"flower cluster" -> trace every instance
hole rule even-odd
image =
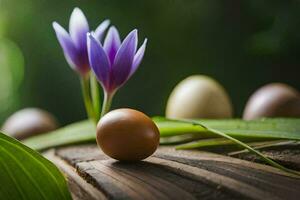
[[[128,80],[137,69],[143,58],[146,46],[147,40],[146,38],[141,46],[137,51],[138,38],[136,29],[129,33],[121,43],[121,40],[118,31],[114,26],[111,26],[107,32],[106,37],[104,37],[107,30],[110,24],[109,20],[103,21],[94,31],[90,31],[87,20],[83,13],[79,8],[75,8],[71,15],[69,25],[69,33],[61,26],[57,22],[53,22],[53,27],[59,42],[63,50],[65,57],[71,68],[78,72],[82,79],[88,79],[91,69],[104,91],[104,102],[102,108],[102,115],[106,113],[109,109],[113,95]],[[86,103],[87,111],[91,110],[90,105],[92,100],[86,95],[88,95],[86,91],[84,91]],[[85,84],[83,90],[87,89],[89,86]]]

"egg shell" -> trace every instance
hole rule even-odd
[[[249,120],[266,117],[300,117],[300,93],[294,88],[286,84],[282,83],[270,83],[260,88],[253,93],[249,99],[245,107],[243,115],[243,119]]]
[[[166,116],[170,118],[228,118],[232,117],[233,111],[231,102],[229,97],[225,90],[218,82],[211,78],[207,76],[201,75],[194,75],[185,79],[178,84],[172,92],[168,100],[166,108]]]
[[[118,109],[110,112],[103,116],[99,122],[97,126],[97,142],[103,152],[112,158],[122,161],[137,161],[142,160],[148,157],[154,153],[157,148],[159,144],[159,139],[160,135],[157,127],[153,121],[147,116],[141,112],[131,109]]]
[[[1,131],[12,137],[19,139],[23,139],[46,132],[48,132],[56,129],[58,126],[57,120],[55,119],[53,115],[46,111],[38,108],[27,108],[20,110],[11,115],[4,123],[1,129]]]

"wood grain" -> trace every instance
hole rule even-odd
[[[265,155],[279,163],[289,168],[300,171],[300,142],[295,142],[290,144],[284,145],[275,146],[262,149],[260,151]],[[262,163],[263,161],[258,157],[246,151],[240,151],[236,152],[230,152],[229,154],[238,158],[249,160],[256,162]]]
[[[83,145],[79,146],[66,147],[45,152],[45,156],[51,160],[66,174],[74,199],[147,199],[151,200],[156,199],[176,199],[180,200],[185,199],[219,199],[223,200],[232,199],[295,199],[299,199],[300,193],[300,179],[271,167],[247,161],[212,153],[197,151],[177,151],[170,147],[160,147],[156,153],[152,156],[143,161],[134,163],[127,163],[119,162],[109,158],[95,145]]]

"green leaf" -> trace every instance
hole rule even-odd
[[[267,163],[272,166],[287,172],[293,174],[294,174],[300,177],[300,172],[295,171],[287,168],[281,165],[265,156],[261,153],[248,145],[222,132],[215,129],[209,128],[200,123],[200,122],[192,120],[171,120],[169,121],[176,122],[185,123],[195,125],[193,126],[198,126],[204,129],[207,131],[219,136],[227,139],[246,149],[250,152],[255,154],[260,157]]]
[[[208,147],[222,146],[227,145],[231,145],[235,143],[230,140],[225,138],[211,138],[209,139],[203,139],[191,142],[185,143],[181,145],[176,146],[176,149],[192,149]]]
[[[249,121],[239,120],[241,119],[215,120],[194,120],[200,123],[207,127],[220,131],[229,135],[235,138],[242,139],[248,138],[249,139],[281,139],[300,140],[300,119],[288,119],[277,118],[273,119],[265,119]],[[154,120],[160,129],[161,137],[166,137],[185,134],[190,133],[197,133],[201,134],[203,138],[207,138],[216,137],[203,128],[190,124],[180,122],[176,122],[165,119],[161,118],[154,118]]]
[[[160,140],[160,144],[165,145],[171,145],[183,143],[187,143],[195,140],[203,138],[200,136],[202,135],[196,134],[185,134],[183,135],[174,136],[168,137],[161,137]]]
[[[286,140],[274,140],[272,141],[267,141],[251,143],[249,145],[258,150],[261,149],[273,148],[280,147],[288,146],[290,147],[294,145],[299,145],[300,143],[300,141]],[[239,150],[241,151],[236,151],[228,153],[227,155],[231,156],[248,152],[247,150]]]
[[[161,137],[159,141],[160,144],[166,145],[170,145],[186,143],[190,142],[195,140],[202,139],[201,135],[197,134],[187,134],[183,135],[179,135],[168,137]]]
[[[195,120],[208,127],[221,131],[228,135],[243,141],[248,140],[266,140],[279,139],[300,140],[300,119],[266,119],[251,121],[245,121],[238,119],[228,119],[226,120]],[[36,150],[43,150],[48,148],[79,143],[95,142],[95,136],[96,132],[94,123],[90,121],[82,121],[67,126],[58,130],[45,134],[33,137],[22,141],[25,144]],[[202,138],[213,138],[218,136],[209,132],[206,129],[190,124],[179,122],[170,121],[162,117],[155,117],[153,119],[159,128],[161,136],[161,140],[162,144],[182,143],[181,142],[191,141],[191,135],[194,135],[194,140],[198,140]]]
[[[33,149],[38,150],[43,150],[49,148],[73,144],[81,143],[96,142],[95,140],[96,136],[96,128],[94,122],[89,120],[85,120],[87,121],[83,121],[72,124],[52,132],[36,136],[22,141],[23,143]]]
[[[5,106],[0,106],[0,121],[4,120],[6,115],[16,108],[17,108],[20,103],[20,97],[19,88],[22,83],[24,76],[24,58],[22,52],[16,43],[10,40],[0,36],[0,92],[0,104]]]
[[[264,161],[273,166],[278,168],[295,174],[295,172],[284,167],[266,157],[248,145],[237,139],[240,138],[249,140],[276,139],[289,139],[300,140],[300,119],[266,119],[254,121],[245,121],[236,119],[232,120],[171,120],[159,117],[161,118],[153,118],[158,127],[162,138],[165,138],[165,143],[181,142],[180,139],[184,140],[192,138],[188,137],[196,133],[195,139],[204,138],[212,138],[221,137],[233,142],[263,158]],[[79,122],[53,132],[43,135],[38,136],[25,140],[24,143],[35,149],[40,150],[47,148],[64,145],[88,142],[95,142],[95,125],[90,121],[82,121],[84,122]],[[226,143],[229,141],[223,140],[222,142]]]
[[[8,199],[17,200],[21,199],[36,200],[71,199],[71,197],[64,177],[54,164],[53,164],[38,153],[27,147],[16,140],[9,137],[1,133],[0,134],[0,199]]]
[[[198,148],[215,147],[222,146],[222,147],[231,145],[235,145],[235,143],[225,138],[207,138],[209,139],[204,139],[196,140],[189,142],[187,142],[181,145],[176,146],[176,149],[193,149]],[[266,148],[271,147],[278,146],[279,144],[283,145],[283,144],[287,145],[288,144],[292,144],[296,143],[296,141],[282,140],[276,140],[266,141],[254,140],[254,141],[246,139],[247,140],[240,140],[246,143],[250,146],[256,149]]]

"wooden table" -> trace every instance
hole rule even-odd
[[[172,200],[197,199],[261,199],[265,200],[269,199],[273,200],[282,199],[300,199],[300,179],[286,174],[272,167],[222,155],[200,151],[177,151],[170,147],[160,147],[154,155],[143,161],[135,163],[125,163],[116,161],[104,155],[96,145],[81,145],[49,150],[44,155],[53,162],[66,174],[71,192],[74,199],[92,200],[99,199],[138,199],[161,200],[168,199]],[[299,154],[296,160],[299,159]]]

